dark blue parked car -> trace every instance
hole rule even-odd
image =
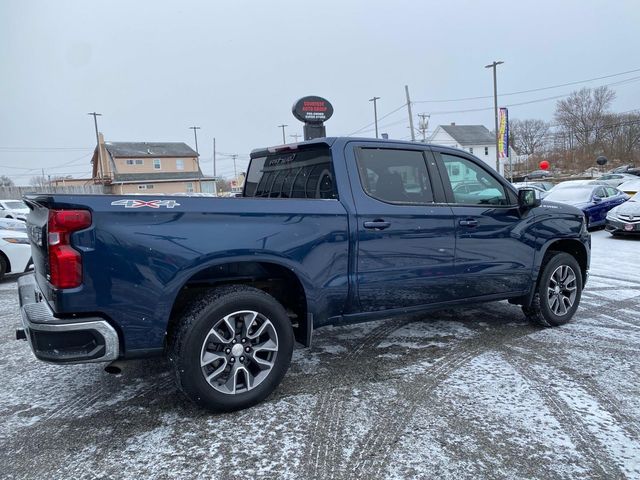
[[[408,142],[345,138],[324,138],[297,144],[253,151],[242,198],[222,198],[39,194],[26,197],[31,211],[27,224],[36,273],[19,281],[23,323],[17,337],[27,338],[37,358],[56,363],[104,362],[167,355],[181,390],[201,406],[217,410],[235,410],[260,402],[277,387],[288,369],[295,340],[309,346],[315,327],[365,321],[456,305],[506,299],[522,307],[527,317],[549,327],[567,323],[576,312],[589,267],[590,239],[582,212],[568,205],[541,206],[532,190],[515,188],[477,157],[456,149]],[[458,187],[478,183],[479,190]]]
[[[627,201],[630,197],[625,193],[613,187],[594,184],[583,184],[585,185],[568,186],[564,188],[560,188],[552,189],[544,199],[544,203],[551,202],[557,202],[575,206],[583,211],[587,220],[588,227],[605,226],[606,220],[607,212],[617,206]]]

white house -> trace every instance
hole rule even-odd
[[[489,166],[495,169],[496,156],[495,135],[483,125],[458,125],[452,123],[449,125],[439,125],[429,139],[429,143],[457,148],[467,151],[482,160]],[[500,173],[504,175],[504,165],[508,159],[501,159],[500,169]]]

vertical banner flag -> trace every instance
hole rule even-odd
[[[499,108],[499,133],[498,148],[499,158],[507,158],[509,155],[509,133],[508,116],[508,112],[507,108]]]

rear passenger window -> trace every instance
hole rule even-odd
[[[337,191],[335,187],[331,153],[328,147],[310,150],[292,151],[270,154],[264,157],[256,157],[251,160],[245,184],[244,197],[283,198],[332,199],[338,199]]]
[[[357,163],[362,186],[366,194],[378,200],[390,203],[413,204],[433,203],[433,194],[427,171],[425,160],[421,151],[388,149],[362,148],[357,151]]]

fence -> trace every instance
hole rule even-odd
[[[85,186],[63,186],[27,187],[0,187],[0,199],[21,199],[24,194],[31,193],[54,193],[77,194],[101,194],[105,193],[103,185],[87,185]]]

